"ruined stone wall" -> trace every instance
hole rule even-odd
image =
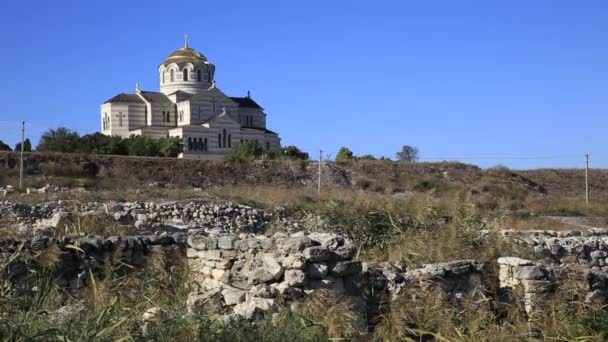
[[[0,265],[8,265],[0,270],[0,281],[9,281],[15,289],[21,288],[31,272],[37,272],[43,269],[50,272],[56,285],[64,289],[75,290],[91,285],[91,274],[98,278],[102,279],[109,273],[116,276],[131,272],[137,272],[145,267],[149,256],[162,256],[168,271],[172,269],[185,253],[184,242],[186,238],[182,233],[173,235],[154,235],[135,237],[122,237],[116,236],[105,238],[94,236],[78,239],[66,238],[39,238],[31,240],[0,240]]]
[[[596,228],[578,231],[551,231],[543,230],[521,231],[514,231],[510,230],[502,231],[503,236],[507,238],[514,243],[524,244],[540,256],[541,256],[544,262],[559,265],[578,265],[596,270],[608,271],[608,229]]]
[[[189,299],[190,308],[194,309],[214,300],[220,302],[227,319],[239,317],[249,319],[262,317],[264,313],[276,307],[278,303],[290,302],[302,298],[307,294],[319,289],[330,289],[342,294],[353,296],[360,295],[362,263],[352,260],[356,252],[355,246],[338,235],[325,233],[314,233],[308,234],[298,233],[293,235],[277,234],[271,237],[250,235],[191,235],[188,239],[188,263],[192,277],[200,286],[199,291],[192,293]]]

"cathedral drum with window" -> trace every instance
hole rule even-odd
[[[178,137],[183,140],[184,149],[179,157],[194,159],[222,159],[233,148],[244,142],[256,141],[267,150],[281,146],[278,134],[266,128],[266,113],[251,97],[248,91],[247,97],[229,97],[217,88],[214,77],[215,67],[203,54],[189,47],[186,40],[185,46],[169,55],[159,67],[160,92],[144,91],[137,86],[134,94],[121,93],[113,97],[101,105],[101,128],[103,134],[127,137],[131,135],[146,135],[154,137]]]

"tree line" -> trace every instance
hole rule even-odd
[[[35,151],[46,152],[81,153],[117,155],[163,157],[177,157],[182,150],[182,146],[181,139],[175,137],[161,138],[154,138],[147,136],[132,136],[125,138],[114,136],[109,136],[99,133],[86,134],[81,136],[78,132],[62,127],[55,129],[51,129],[41,135],[39,144],[36,146]],[[32,144],[28,138],[24,142],[24,151],[28,152],[33,151]],[[5,150],[9,151],[12,149],[5,143],[0,140],[0,150]],[[16,151],[21,151],[21,144],[17,143],[14,149]]]
[[[63,127],[51,129],[42,134],[40,141],[34,150],[42,152],[54,152],[136,156],[163,157],[177,157],[183,150],[183,143],[181,138],[176,137],[156,138],[140,135],[132,135],[127,138],[115,136],[108,136],[101,133],[96,133],[81,135],[76,131]],[[242,143],[234,148],[226,155],[225,159],[231,161],[242,161],[260,159],[270,159],[309,160],[309,154],[294,146],[278,147],[267,151],[256,141]],[[390,158],[383,157],[377,158],[370,154],[357,156],[347,147],[342,147],[336,156],[336,162],[346,162],[352,160],[390,160]],[[397,160],[412,162],[417,161],[419,152],[417,148],[405,144],[400,151],[396,153]],[[29,139],[24,139],[23,150],[29,152],[33,150],[32,145]],[[0,140],[0,151],[12,151],[11,147]],[[14,148],[15,151],[21,151],[21,143],[17,143]]]

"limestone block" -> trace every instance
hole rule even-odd
[[[309,233],[308,238],[322,246],[328,249],[333,251],[335,250],[344,243],[344,239],[342,237],[335,234],[314,232],[310,234]]]
[[[224,303],[229,306],[238,304],[244,301],[246,292],[240,289],[228,286],[225,286],[221,293],[224,299]]]
[[[520,279],[531,280],[538,280],[545,279],[547,275],[547,271],[542,267],[538,266],[521,266],[518,270],[518,276]]]
[[[247,298],[257,297],[260,298],[275,298],[278,293],[277,289],[274,287],[267,284],[259,284],[254,286],[249,290]]]
[[[275,305],[274,299],[256,298],[252,298],[242,303],[240,303],[234,306],[233,311],[236,314],[246,319],[251,320],[256,320],[263,319],[265,313],[272,309]]]
[[[232,234],[227,236],[220,236],[217,241],[218,247],[219,248],[225,250],[230,250],[234,248],[234,244],[235,238]]]
[[[262,267],[273,276],[275,280],[279,280],[283,274],[284,270],[279,262],[277,257],[273,254],[269,253],[264,253],[261,258],[262,262]]]
[[[307,274],[310,279],[321,279],[325,277],[327,275],[328,271],[328,266],[324,263],[312,263],[307,265],[306,270],[306,276]]]
[[[286,253],[295,253],[303,251],[304,249],[313,245],[313,243],[311,239],[307,237],[302,236],[300,237],[291,237],[284,240],[280,242],[279,247],[280,250]]]
[[[187,239],[187,244],[191,247],[198,250],[203,250],[214,249],[218,248],[218,239],[209,236],[199,235],[190,235]]]
[[[306,275],[303,271],[293,269],[295,270],[288,270],[285,272],[284,281],[288,286],[292,286],[296,287],[303,286],[305,283],[306,279]]]
[[[330,260],[332,256],[332,252],[325,248],[321,246],[313,246],[305,249],[304,250],[304,256],[308,261],[313,262],[317,262]]]
[[[360,261],[340,261],[338,262],[333,262],[328,264],[328,270],[330,275],[338,277],[341,277],[358,273],[362,272],[362,266]]]
[[[516,257],[501,257],[497,259],[498,264],[513,266],[530,266],[535,264],[533,261]]]
[[[303,255],[297,254],[291,254],[284,258],[282,262],[283,267],[287,269],[294,269],[301,270],[305,269],[306,265],[306,260]]]
[[[274,280],[274,276],[266,270],[263,268],[258,268],[248,274],[248,283],[251,284],[255,285],[272,281]]]

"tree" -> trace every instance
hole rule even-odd
[[[11,150],[10,146],[5,143],[1,140],[0,141],[0,151],[11,151]]]
[[[366,154],[366,155],[356,157],[357,160],[377,160],[374,156],[370,154]]]
[[[226,160],[231,161],[237,161],[254,160],[261,157],[264,153],[264,150],[257,141],[249,141],[241,144],[231,150],[225,157]]]
[[[163,138],[159,139],[160,147],[160,152],[161,156],[168,157],[176,157],[183,151],[183,147],[182,140],[177,137],[171,137],[167,138]]]
[[[337,155],[336,156],[336,162],[345,162],[353,159],[353,153],[349,148],[345,147],[341,147]]]
[[[51,129],[43,134],[40,141],[36,149],[40,151],[57,152],[76,152],[78,148],[80,136],[77,132],[64,127],[60,127],[56,129]]]
[[[160,156],[160,144],[158,140],[149,136],[133,135],[127,139],[128,150],[128,154],[134,156]]]
[[[285,147],[278,147],[271,149],[268,153],[268,159],[277,159],[298,160],[309,160],[309,154],[300,150],[298,147],[292,145]]]
[[[23,144],[24,152],[31,152],[32,150],[32,146],[30,141],[29,138],[26,138]],[[20,142],[15,145],[15,149],[14,150],[18,152],[21,151],[21,144]]]
[[[418,160],[418,156],[419,152],[418,148],[407,145],[404,145],[401,151],[396,154],[398,160],[403,161],[410,162],[414,162]]]

